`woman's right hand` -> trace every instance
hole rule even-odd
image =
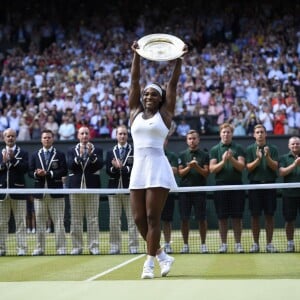
[[[131,48],[136,54],[136,50],[139,49],[139,46],[137,41],[134,41],[131,47]]]
[[[187,52],[188,54],[189,49],[187,44],[184,44],[184,45],[182,52],[183,50],[182,58]]]

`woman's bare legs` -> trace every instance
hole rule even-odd
[[[161,213],[168,195],[169,190],[162,188],[152,188],[141,190],[131,190],[131,202],[134,220],[140,233],[147,244],[147,255],[155,256],[160,248],[161,225],[160,223],[161,217]]]
[[[147,236],[148,228],[147,218],[146,211],[146,203],[145,199],[146,191],[145,189],[141,189],[137,190],[131,190],[130,195],[131,205],[133,218],[136,225],[141,235],[145,241]]]

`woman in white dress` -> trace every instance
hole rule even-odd
[[[160,246],[160,242],[161,228],[160,223],[161,213],[168,195],[170,189],[177,187],[176,182],[170,165],[164,153],[163,145],[164,141],[168,134],[175,111],[176,99],[176,91],[178,80],[181,72],[182,58],[176,59],[174,69],[165,92],[159,84],[155,83],[147,85],[141,92],[140,81],[140,57],[136,51],[139,46],[135,41],[131,47],[134,53],[131,69],[131,83],[129,97],[130,119],[131,131],[134,147],[134,161],[129,186],[131,198],[131,202],[134,219],[140,233],[147,244],[147,258],[144,264],[141,278],[146,279],[150,279],[154,278],[154,259],[156,257],[160,266],[162,276],[166,276],[169,272],[174,261],[174,258],[166,254]],[[188,52],[185,44],[183,51],[184,54]]]

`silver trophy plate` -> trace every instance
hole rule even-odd
[[[149,60],[158,61],[167,61],[175,59],[179,57],[183,54],[184,42],[180,39],[175,36],[168,34],[164,34],[159,33],[155,34],[152,34],[145,36],[138,40],[139,48],[136,50],[139,55]]]

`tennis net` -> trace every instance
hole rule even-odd
[[[288,241],[293,237],[293,252],[300,252],[299,237],[299,220],[293,220],[293,214],[299,212],[298,204],[300,200],[300,183],[278,183],[270,184],[219,185],[198,187],[183,187],[170,191],[170,196],[174,201],[174,211],[171,206],[171,216],[169,211],[162,222],[162,230],[167,224],[171,225],[170,241],[166,241],[163,229],[161,240],[162,246],[166,244],[171,247],[173,253],[211,253],[286,252],[288,248]],[[3,193],[10,195],[20,194],[24,196],[24,200],[10,200],[9,196],[0,202],[0,254],[11,255],[41,255],[74,254],[113,254],[146,253],[146,244],[139,235],[135,238],[124,209],[116,208],[114,222],[110,221],[110,206],[111,196],[116,196],[115,201],[129,202],[129,189],[89,189],[85,190],[77,189],[6,189]],[[264,197],[273,194],[275,199],[276,207],[273,220],[274,224],[274,230],[271,242],[274,248],[268,251],[267,246],[270,233],[264,214],[259,217],[259,236],[258,241],[259,251],[251,251],[254,242],[253,229],[253,222],[249,207],[251,190],[255,192],[256,197]],[[295,226],[294,232],[288,232],[282,208],[285,198],[285,191],[292,191],[295,196],[290,199],[290,207],[286,207],[285,213],[291,218],[289,231]],[[239,209],[242,213],[241,218],[237,217],[234,196],[241,195],[234,192],[242,192],[244,203]],[[14,202],[28,204],[22,208],[26,211],[21,217],[16,215]],[[122,229],[112,237],[112,227]],[[202,228],[204,218],[207,222],[207,231]],[[196,204],[196,209],[192,208],[189,219],[189,210],[191,204]],[[37,209],[43,219],[37,221]],[[205,207],[198,203],[204,197]],[[188,227],[182,223],[182,219],[188,221]],[[79,201],[80,205],[74,205],[71,201]],[[228,206],[220,205],[220,201],[226,202]],[[64,205],[52,206],[60,201]],[[188,234],[188,239],[184,242],[183,236]],[[219,204],[215,200],[217,193]],[[10,216],[6,222],[8,211]],[[26,226],[22,225],[25,221],[26,216]],[[237,226],[240,220],[241,227]],[[24,252],[20,251],[24,247]]]

